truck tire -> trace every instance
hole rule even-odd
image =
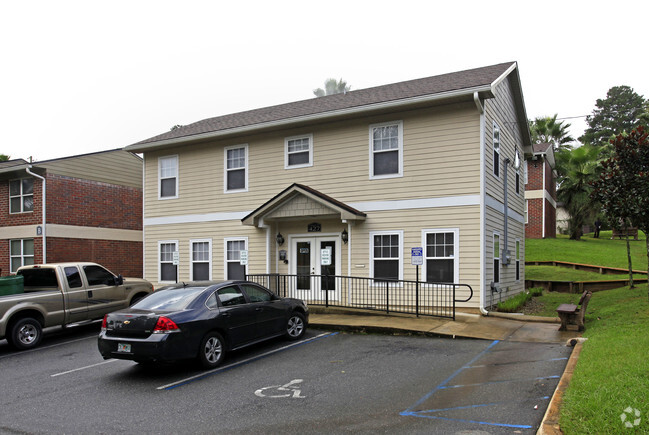
[[[40,322],[32,318],[22,318],[12,325],[9,338],[10,343],[16,348],[20,350],[25,350],[35,348],[40,343],[43,334]]]

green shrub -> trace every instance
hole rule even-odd
[[[531,293],[527,291],[523,291],[508,299],[497,304],[498,311],[511,313],[516,312],[532,297]]]

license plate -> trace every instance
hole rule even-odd
[[[130,353],[131,351],[131,344],[126,344],[118,343],[117,352],[121,352]]]

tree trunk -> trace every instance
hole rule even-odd
[[[627,253],[629,272],[629,285],[630,289],[631,289],[635,288],[633,278],[632,260],[630,247],[629,236],[628,232],[625,227]]]
[[[648,301],[649,299],[649,234],[648,236],[646,231],[645,233],[646,244],[648,263],[647,269],[648,275],[647,273],[648,283]]]

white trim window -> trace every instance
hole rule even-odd
[[[528,224],[529,212],[529,200],[527,199],[525,199],[525,210],[524,223],[527,224]]]
[[[225,263],[224,267],[226,280],[244,280],[247,272],[247,267],[240,264],[241,252],[243,250],[247,250],[248,239],[246,237],[242,238],[224,238],[225,259]]]
[[[521,277],[520,270],[520,262],[521,258],[520,245],[520,239],[516,239],[515,244],[515,277],[516,281],[520,281]]]
[[[524,184],[527,185],[529,181],[529,161],[526,160],[524,166],[523,165],[524,171],[523,169],[524,175]]]
[[[171,199],[178,198],[178,155],[173,156],[168,156],[158,158],[159,199]]]
[[[495,232],[493,234],[493,279],[494,283],[500,283],[500,234]]]
[[[394,121],[392,122],[370,125],[369,129],[370,175],[370,179],[377,179],[399,177],[403,176],[403,121]]]
[[[424,247],[424,256],[425,260],[423,274],[426,282],[433,283],[454,283],[459,282],[459,228],[451,228],[449,229],[426,229],[422,230],[422,243]]]
[[[225,168],[224,175],[224,192],[243,192],[247,191],[248,181],[248,144],[240,145],[226,147],[224,150],[224,164]]]
[[[382,231],[370,232],[370,274],[376,281],[385,280],[402,280],[403,274],[403,230],[396,231]]]
[[[295,136],[285,138],[285,169],[308,167],[313,166],[313,134],[307,134],[309,135]]]
[[[9,180],[9,191],[10,213],[15,214],[20,213],[33,212],[34,203],[33,196],[33,178],[22,178],[24,179]]]
[[[158,242],[158,281],[161,283],[175,283],[178,279],[178,266],[173,263],[174,252],[178,252],[178,240],[166,240]]]
[[[493,173],[495,177],[500,178],[500,129],[497,123],[494,120],[493,125]]]
[[[190,281],[205,281],[212,280],[212,239],[198,239],[196,240],[190,240],[191,265],[190,272]]]
[[[19,267],[27,265],[34,265],[34,239],[14,239],[10,241],[10,272],[15,273]]]
[[[515,173],[515,192],[520,195],[521,191],[520,186],[520,171],[518,168]]]

